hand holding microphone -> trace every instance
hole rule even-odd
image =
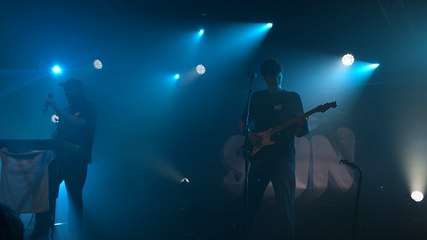
[[[47,113],[46,112],[49,107],[50,106],[54,104],[53,95],[52,93],[49,93],[47,99],[46,98],[43,110],[43,113]]]
[[[249,78],[256,79],[258,76],[259,75],[255,72],[248,72],[247,75]]]

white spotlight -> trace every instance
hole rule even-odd
[[[98,59],[97,59],[93,61],[93,67],[98,70],[102,69],[103,65],[101,61]]]
[[[58,115],[54,114],[51,116],[51,119],[52,123],[56,123],[55,124],[59,122],[59,118]]]
[[[421,202],[422,201],[424,196],[423,197],[423,193],[419,191],[414,191],[411,193],[411,197],[414,201],[419,202]]]
[[[190,183],[189,179],[184,177],[184,179],[183,177],[180,181],[181,184],[185,184]]]
[[[201,75],[205,74],[206,70],[205,66],[201,64],[200,64],[196,66],[196,72],[200,75]]]
[[[345,54],[342,58],[342,63],[346,66],[351,66],[354,62],[354,56],[351,54]]]
[[[267,23],[266,26],[268,28],[272,28],[273,27],[273,23]]]

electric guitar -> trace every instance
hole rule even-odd
[[[265,146],[272,145],[276,143],[271,140],[271,136],[281,131],[294,125],[298,123],[298,118],[294,118],[275,127],[262,132],[257,132],[249,133],[249,141],[251,142],[252,148],[249,153],[252,157]],[[331,108],[335,108],[337,105],[336,101],[320,105],[304,113],[302,116],[306,118],[315,113],[320,112],[325,112]]]

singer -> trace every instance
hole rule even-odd
[[[282,67],[276,59],[268,59],[263,61],[261,68],[261,74],[267,84],[267,89],[254,92],[250,103],[249,116],[249,127],[250,125],[249,141],[253,143],[259,141],[255,132],[262,132],[288,121],[295,119],[296,124],[288,129],[285,129],[270,137],[277,143],[265,147],[251,157],[251,162],[248,174],[248,210],[248,222],[249,232],[253,233],[254,229],[253,225],[257,210],[267,186],[271,180],[274,190],[276,199],[280,208],[280,212],[283,217],[283,239],[295,239],[295,216],[294,209],[295,187],[295,157],[294,136],[302,137],[308,133],[308,125],[306,120],[302,115],[303,109],[300,97],[297,93],[287,91],[282,88]],[[246,107],[240,122],[241,131],[243,128],[247,113]]]
[[[58,126],[52,136],[53,139],[61,140],[64,144],[56,154],[56,159],[49,164],[49,211],[36,214],[36,219],[34,231],[29,237],[32,239],[47,239],[51,228],[59,190],[60,183],[64,181],[67,189],[69,204],[69,209],[68,213],[70,234],[76,239],[82,234],[81,231],[83,208],[83,198],[82,194],[87,175],[87,165],[91,163],[92,147],[94,138],[96,118],[97,116],[95,107],[93,103],[87,99],[83,91],[83,85],[80,80],[73,78],[61,84],[64,90],[69,106],[64,109],[58,107],[52,95],[48,96],[45,102],[45,107],[53,109],[59,117],[59,121]]]

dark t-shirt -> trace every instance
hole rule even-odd
[[[276,93],[272,93],[267,90],[262,90],[253,93],[251,102],[249,119],[252,132],[261,132],[280,125],[296,117],[297,113],[303,113],[303,109],[300,97],[296,92],[281,91]],[[275,158],[286,159],[290,161],[294,161],[295,151],[294,145],[295,127],[291,127],[280,132],[271,137],[272,140],[276,141],[276,144],[265,146],[253,157],[257,158]]]
[[[59,124],[57,130],[57,138],[66,142],[79,146],[81,155],[86,163],[92,163],[92,158],[91,160],[93,142],[94,138],[96,118],[96,111],[95,107],[93,103],[85,99],[80,102],[79,104],[71,105],[64,110],[76,117],[84,119],[85,123],[83,126],[77,126],[65,120],[59,120]]]

